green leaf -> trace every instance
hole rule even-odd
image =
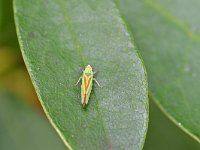
[[[134,45],[131,37],[115,5],[112,1],[103,0],[99,1],[95,0],[76,1],[72,0],[67,1],[61,0],[35,1],[34,6],[31,0],[15,0],[14,5],[15,18],[21,50],[28,70],[42,105],[50,121],[69,149],[93,150],[114,149],[142,149],[147,128],[148,116],[148,107],[147,86],[144,68]],[[80,75],[79,70],[89,64],[94,66],[94,70],[98,71],[97,79],[104,88],[94,87],[88,106],[85,110],[81,107],[80,88],[74,86]]]
[[[12,47],[16,49],[17,48],[18,50],[18,44],[16,32],[14,22],[13,13],[12,4],[12,0],[0,0],[0,47]]]
[[[119,6],[131,28],[139,48],[140,49],[146,65],[149,78],[149,87],[150,95],[173,122],[194,138],[200,142],[200,108],[199,110],[200,102],[200,97],[199,93],[200,89],[200,75],[199,77],[200,69],[200,51],[199,53],[200,45],[200,22],[198,14],[199,11],[200,1],[196,0],[189,1],[185,0],[174,0],[173,2],[169,0],[147,0],[143,1],[139,0],[132,1],[132,0],[119,1]]]
[[[2,17],[3,19],[2,15],[3,17],[2,11],[3,7],[2,3],[3,5],[3,0],[0,0],[0,29],[2,25],[2,19],[3,21]]]
[[[147,136],[145,141],[144,150],[199,150],[200,148],[200,144],[189,136],[178,127],[169,120],[161,111],[154,102],[154,101],[150,99],[150,109],[149,107],[150,112],[149,117],[150,115],[149,122],[148,131]]]
[[[61,141],[57,138],[56,134],[45,120],[40,115],[42,114],[37,113],[29,106],[24,104],[21,99],[1,88],[0,89],[0,149],[5,150],[46,150],[44,149],[53,150],[57,149],[62,150],[66,149],[65,148]]]

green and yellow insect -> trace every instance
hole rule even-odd
[[[76,84],[77,85],[80,81],[82,78],[81,93],[81,101],[83,106],[87,105],[88,103],[92,88],[93,84],[93,79],[96,82],[99,87],[101,87],[100,85],[94,77],[93,77],[96,72],[93,72],[92,67],[89,65],[88,64],[85,68],[85,70],[83,70],[83,73],[81,77],[80,75],[80,77]]]

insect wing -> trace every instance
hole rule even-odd
[[[89,77],[86,73],[83,77],[82,82],[81,90],[82,100],[82,104],[85,105],[88,103],[90,95],[92,88],[92,82],[93,78],[90,74]]]

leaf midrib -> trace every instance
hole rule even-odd
[[[63,7],[65,6],[65,4],[63,0],[58,0],[59,2],[59,6],[61,9],[62,10],[65,21],[66,26],[69,27],[69,30],[72,36],[72,38],[76,46],[77,52],[79,55],[81,59],[82,65],[83,66],[85,66],[86,62],[85,59],[81,45],[74,28],[73,25],[72,21],[70,20],[72,20],[68,15],[68,13],[67,8]],[[96,110],[97,110],[100,121],[102,123],[102,127],[108,143],[109,143],[108,137],[105,127],[102,114],[100,110],[99,104],[96,96],[94,92],[93,94],[95,95],[93,96],[96,104]]]
[[[66,5],[63,0],[58,0],[59,6],[61,9],[63,13],[61,14],[63,14],[65,23],[68,28],[71,35],[72,35],[72,40],[73,38],[74,43],[76,46],[77,53],[78,53],[81,59],[82,66],[86,66],[85,65],[86,62],[83,54],[83,50],[81,46],[80,42],[73,26],[73,24],[71,20],[73,20],[68,16],[68,12],[66,7],[63,7]]]

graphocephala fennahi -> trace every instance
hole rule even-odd
[[[81,101],[83,106],[87,105],[88,103],[92,88],[93,83],[93,79],[96,82],[99,87],[101,87],[100,85],[94,77],[93,77],[96,72],[93,72],[92,67],[89,65],[88,64],[85,68],[85,70],[83,70],[83,73],[81,77],[80,75],[80,77],[76,84],[77,85],[80,81],[82,78],[81,93]]]

